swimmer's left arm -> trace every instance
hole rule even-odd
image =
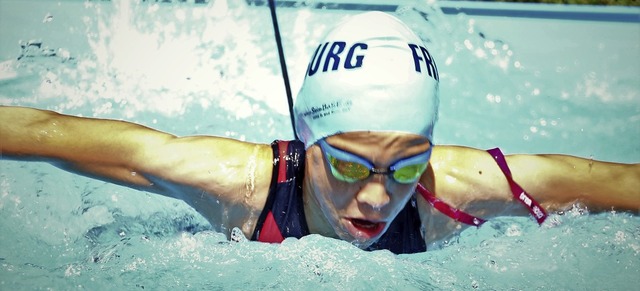
[[[564,155],[507,155],[506,160],[515,181],[549,212],[565,210],[577,204],[586,207],[592,211],[606,211],[610,210],[640,212],[640,164],[626,164],[605,162]],[[431,161],[432,178],[423,178],[423,184],[435,191],[436,196],[455,207],[480,217],[487,218],[504,215],[528,215],[528,209],[514,198],[506,178],[492,157],[485,151],[471,148],[454,146],[435,147]]]
[[[599,161],[571,156],[563,155],[516,155],[506,158],[515,180],[518,183],[545,207],[550,211],[564,210],[575,204],[586,206],[590,211],[606,211],[610,210],[640,212],[640,164],[625,164]]]

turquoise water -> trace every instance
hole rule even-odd
[[[316,289],[466,290],[543,289],[564,290],[587,289],[635,289],[640,272],[640,217],[622,213],[584,214],[589,211],[577,208],[551,217],[550,222],[540,228],[528,217],[496,219],[477,229],[466,230],[446,246],[425,253],[396,256],[385,251],[363,252],[345,242],[314,236],[288,240],[280,245],[227,241],[224,236],[209,230],[208,222],[182,202],[66,173],[48,164],[0,160],[0,290],[139,289]],[[32,106],[83,116],[126,119],[180,135],[212,134],[259,142],[291,138],[289,118],[268,9],[234,1],[213,1],[209,5],[63,1],[0,1],[0,104]],[[443,14],[434,6],[416,3],[398,8],[398,15],[420,33],[438,62],[441,80],[441,116],[434,137],[437,144],[459,144],[483,148],[499,146],[507,153],[565,153],[606,160],[637,163],[640,159],[640,27],[639,23],[517,18]],[[332,23],[355,11],[281,8],[278,13],[294,93],[300,83],[315,42]]]

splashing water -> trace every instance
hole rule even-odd
[[[396,256],[386,251],[363,252],[348,243],[313,235],[275,245],[228,239],[213,230],[207,221],[183,202],[69,174],[44,163],[25,163],[2,160],[0,175],[0,286],[9,289],[151,289],[308,289],[391,289],[395,290],[464,289],[633,289],[640,274],[640,218],[624,213],[588,214],[580,207],[553,217],[541,228],[528,218],[502,218],[490,221],[481,228],[465,230],[438,250],[417,254]],[[33,106],[83,116],[126,119],[178,134],[211,134],[261,142],[290,138],[288,113],[268,10],[236,1],[217,1],[201,5],[183,3],[87,2],[0,2],[1,28],[0,104]],[[559,39],[536,44],[537,55],[530,56],[533,45],[487,25],[487,19],[442,14],[435,3],[416,3],[398,8],[397,14],[412,26],[435,54],[441,75],[441,116],[435,137],[439,142],[485,147],[500,145],[512,152],[560,152],[635,163],[640,157],[637,139],[640,135],[638,61],[612,48],[620,35],[606,34],[612,39],[583,49],[586,55],[594,50],[602,52],[600,60],[571,59],[561,51],[542,56]],[[299,85],[316,40],[335,22],[354,11],[310,9],[303,5],[280,9],[279,14],[294,92]],[[639,28],[615,23],[593,24],[545,20],[534,21],[506,19],[514,31],[519,22],[539,27],[545,23],[570,29],[586,24],[592,32],[614,30],[632,36]],[[528,30],[528,39],[536,39],[536,30]],[[628,54],[638,53],[637,43]]]

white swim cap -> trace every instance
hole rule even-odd
[[[309,64],[303,85],[298,95],[294,109],[298,137],[309,147],[322,138],[341,133],[358,131],[395,132],[404,132],[425,136],[432,142],[433,127],[437,118],[438,102],[438,73],[435,62],[421,40],[400,20],[388,14],[380,12],[368,12],[353,16],[342,22],[327,34],[316,50]]]

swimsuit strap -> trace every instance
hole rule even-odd
[[[510,188],[514,197],[528,208],[531,214],[540,225],[544,222],[548,215],[538,202],[533,199],[526,191],[513,180],[510,170],[506,162],[506,159],[498,147],[487,151],[496,162],[505,176],[510,186]],[[438,198],[420,183],[418,183],[416,189],[428,203],[444,214],[455,220],[465,224],[477,226],[478,227],[483,224],[486,220],[471,215],[453,207]]]
[[[548,215],[544,209],[537,201],[520,186],[513,180],[510,170],[506,162],[506,160],[499,148],[494,148],[487,151],[497,163],[500,168],[505,176],[510,186],[510,188],[514,198],[515,198],[528,208],[530,213],[536,220],[540,225],[544,222]]]
[[[306,223],[302,198],[302,183],[304,175],[305,156],[304,145],[301,141],[282,141],[276,140],[271,144],[274,160],[272,172],[272,179],[267,200],[258,220],[253,234],[252,239],[263,242],[276,243],[280,243],[287,237],[293,237],[300,238],[305,235],[310,234]]]
[[[276,191],[278,183],[282,183],[287,180],[287,174],[286,157],[289,141],[283,141],[277,140],[272,143],[272,149],[274,153],[274,160],[272,180],[267,199],[263,210],[258,220],[252,239],[258,241],[272,243],[278,243],[283,242],[284,238],[276,221],[272,211],[271,211],[277,195],[271,194]]]
[[[483,224],[487,220],[480,218],[476,217],[465,212],[461,210],[455,208],[451,206],[445,202],[435,197],[436,196],[427,189],[419,182],[416,189],[421,195],[428,202],[435,208],[444,214],[455,220],[465,224],[479,226]]]

